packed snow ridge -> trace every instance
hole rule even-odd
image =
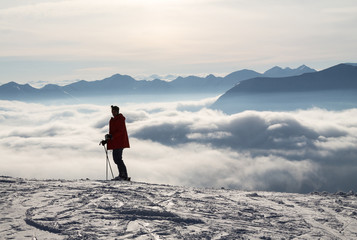
[[[132,182],[92,180],[31,180],[8,177],[0,177],[0,233],[1,239],[129,239],[357,239],[357,196],[354,192],[297,194],[272,192],[249,192],[234,190],[193,188]]]

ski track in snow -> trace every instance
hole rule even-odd
[[[31,180],[7,177],[0,177],[0,239],[63,239],[67,240],[78,239],[357,239],[357,194],[352,192],[331,194],[327,193],[299,194],[268,192],[253,192],[219,189],[204,189],[130,182],[83,180]]]

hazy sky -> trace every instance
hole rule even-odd
[[[0,84],[12,81],[21,83],[38,81],[55,82],[78,79],[95,80],[110,76],[116,73],[133,75],[170,74],[225,74],[245,68],[262,72],[276,65],[294,68],[304,64],[319,70],[343,62],[357,62],[357,1],[352,0],[203,0],[22,0],[0,0]]]

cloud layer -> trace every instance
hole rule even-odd
[[[335,112],[318,109],[290,112],[267,112],[247,111],[230,116],[204,107],[214,100],[208,99],[202,101],[141,104],[129,104],[121,106],[121,110],[127,119],[127,126],[132,148],[124,150],[124,157],[129,173],[135,180],[202,187],[225,187],[249,190],[267,190],[295,192],[353,190],[357,191],[357,109]],[[50,106],[17,102],[0,101],[0,154],[0,174],[24,177],[51,178],[84,178],[103,179],[105,175],[105,156],[103,148],[97,144],[108,130],[108,122],[111,116],[109,106],[86,105]]]

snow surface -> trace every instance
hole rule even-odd
[[[128,182],[93,180],[32,180],[2,176],[0,180],[1,189],[0,202],[0,239],[156,239],[357,239],[357,194],[352,192],[299,194],[271,192],[250,192],[234,190],[180,187],[167,185],[158,185],[136,182]]]

